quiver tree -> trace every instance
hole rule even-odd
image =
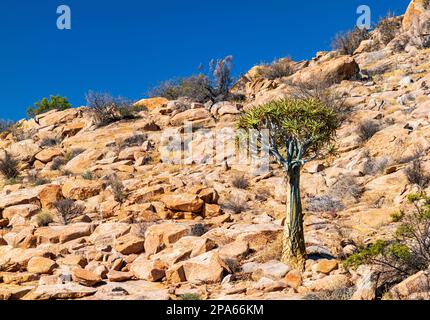
[[[303,223],[303,216],[300,193],[300,173],[304,164],[319,157],[323,150],[335,139],[336,131],[340,125],[340,121],[336,112],[319,100],[312,98],[303,100],[297,99],[288,99],[272,102],[249,109],[241,118],[238,125],[240,129],[263,131],[268,131],[268,139],[264,139],[258,134],[257,141],[258,146],[267,150],[282,168],[288,180],[289,188],[289,209],[286,216],[283,241],[282,261],[297,269],[303,269],[306,256]]]

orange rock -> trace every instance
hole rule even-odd
[[[40,257],[32,257],[28,262],[27,267],[27,271],[31,273],[42,274],[51,274],[57,266],[56,262],[48,258]]]
[[[77,282],[82,285],[86,286],[91,287],[98,283],[102,281],[101,277],[92,272],[91,271],[80,268],[75,268],[72,273],[72,275],[73,281]]]

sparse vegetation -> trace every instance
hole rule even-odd
[[[267,79],[272,80],[273,80],[289,76],[293,74],[294,72],[294,67],[292,62],[291,59],[287,58],[285,59],[280,59],[273,62],[269,65],[267,65],[261,68],[259,72],[261,76]]]
[[[377,158],[373,158],[368,151],[367,151],[365,155],[365,161],[363,167],[363,174],[366,175],[372,175],[384,172],[385,168],[389,165],[389,160],[385,157]]]
[[[142,146],[143,143],[147,140],[147,136],[146,134],[136,133],[134,135],[123,140],[119,147],[120,150],[130,147]]]
[[[111,174],[105,178],[106,184],[110,187],[114,197],[115,201],[122,203],[126,200],[127,196],[126,192],[125,194],[125,189],[121,181],[117,176],[116,174]]]
[[[71,108],[71,104],[69,102],[67,98],[59,96],[50,96],[50,99],[44,98],[40,101],[35,103],[33,107],[29,107],[27,110],[27,114],[29,118],[32,118],[36,116],[47,112],[52,110],[56,110],[61,111]]]
[[[236,214],[239,214],[246,211],[249,207],[246,200],[242,197],[236,194],[231,194],[230,196],[222,205],[225,210],[231,211]]]
[[[28,183],[29,183],[35,186],[44,185],[50,183],[50,180],[45,178],[40,178],[37,170],[32,170],[27,173],[27,177]]]
[[[430,265],[430,198],[424,193],[412,194],[408,196],[408,200],[413,209],[408,213],[402,213],[395,216],[401,223],[394,235],[394,239],[389,241],[379,240],[364,248],[359,252],[349,257],[344,264],[346,268],[356,268],[363,264],[370,264],[378,267],[378,271],[383,275],[386,281],[395,284],[412,275],[422,270],[426,270]]]
[[[176,100],[182,97],[188,97],[194,101],[204,103],[208,101],[219,101],[233,99],[238,99],[239,97],[231,94],[229,90],[233,82],[233,79],[231,74],[233,58],[232,56],[228,56],[223,59],[216,60],[216,63],[213,59],[210,63],[210,75],[205,75],[200,67],[200,74],[180,79],[166,81],[151,90],[148,95],[151,97],[164,97],[170,100]]]
[[[307,210],[311,212],[336,212],[340,211],[344,209],[344,204],[343,206],[342,202],[327,195],[322,195],[324,196],[313,196],[308,198],[306,202]]]
[[[13,127],[14,123],[14,122],[7,120],[0,119],[0,133],[7,132],[9,132],[12,127]]]
[[[30,129],[26,130],[23,128],[22,127],[22,123],[16,123],[9,128],[9,130],[14,140],[14,141],[18,142],[26,140],[32,140],[35,134],[35,130]]]
[[[422,161],[418,159],[413,161],[412,162],[405,170],[405,173],[410,183],[419,186],[420,188],[424,188],[428,186],[430,182],[430,174],[426,172],[425,171],[423,167],[422,162]]]
[[[71,150],[66,153],[64,158],[66,162],[66,163],[70,161],[87,150],[80,148],[76,148]]]
[[[202,300],[199,294],[191,293],[186,293],[184,294],[183,294],[179,296],[179,300]]]
[[[107,93],[99,93],[90,91],[86,96],[87,105],[94,120],[97,126],[105,126],[118,121],[126,119],[133,119],[137,117],[136,113],[138,110],[134,107],[133,107],[131,102],[121,97],[114,97]]]
[[[58,145],[61,143],[61,139],[57,137],[48,137],[50,138],[46,138],[42,139],[40,143],[39,142],[40,147],[45,148],[53,147]]]
[[[355,177],[351,175],[342,175],[335,184],[331,186],[329,190],[329,194],[338,199],[343,199],[348,196],[352,196],[355,200],[359,200],[363,193],[363,187],[359,183]]]
[[[67,160],[63,157],[59,156],[59,157],[54,158],[51,164],[51,170],[60,170],[66,163],[67,165]]]
[[[393,13],[389,12],[388,15],[380,20],[376,27],[379,31],[380,35],[380,39],[383,45],[386,45],[392,41],[399,32],[401,28],[401,22],[402,20],[396,17],[395,17]]]
[[[248,189],[250,185],[249,180],[249,179],[244,176],[246,175],[235,175],[232,179],[231,184],[232,182],[233,187],[237,188],[238,189]]]
[[[20,173],[19,174],[18,166],[19,162],[7,152],[5,151],[3,155],[3,158],[0,158],[0,173],[7,179],[14,179],[18,177]]]
[[[54,204],[55,209],[56,209],[59,220],[65,225],[69,224],[73,219],[79,216],[84,212],[85,208],[84,206],[77,204],[72,200],[68,199],[64,199],[56,202]]]
[[[365,120],[361,122],[360,123],[357,128],[357,132],[360,142],[363,143],[369,140],[381,129],[379,123],[373,120]]]
[[[88,170],[86,171],[81,175],[83,179],[88,180],[93,180],[94,178],[93,173],[90,171]]]
[[[359,46],[362,41],[369,39],[369,32],[365,28],[361,29],[356,26],[353,30],[343,33],[338,34],[333,41],[332,45],[332,49],[346,55],[352,55]]]
[[[41,227],[48,226],[50,223],[54,222],[54,218],[53,214],[47,211],[43,211],[36,215],[36,222],[39,227]]]
[[[309,294],[304,297],[304,300],[314,300],[335,301],[346,301],[351,300],[352,297],[356,289],[353,285],[352,287],[346,287],[337,289],[333,291],[322,291],[314,293]]]

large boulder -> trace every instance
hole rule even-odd
[[[57,266],[56,262],[48,258],[40,257],[32,257],[28,262],[27,267],[27,271],[31,273],[42,274],[51,274]]]
[[[47,163],[51,161],[55,158],[62,155],[62,153],[63,153],[61,148],[47,148],[49,149],[45,149],[36,154],[35,157],[36,159],[43,163]]]
[[[9,152],[11,156],[21,161],[27,161],[31,162],[34,158],[37,153],[41,150],[37,144],[31,139],[27,139],[29,140],[25,140],[12,144],[9,148]]]
[[[292,83],[297,85],[302,84],[335,83],[339,83],[344,80],[349,80],[355,77],[358,73],[360,69],[356,61],[352,57],[348,56],[342,56],[333,60],[329,60],[316,65],[310,66],[299,71],[297,73],[290,77]]]
[[[189,235],[191,230],[190,226],[184,224],[166,223],[161,223],[163,224],[154,225],[148,228],[145,234],[145,251],[147,255],[155,254],[159,252],[165,248],[170,246],[179,240],[183,237]]]
[[[208,119],[212,119],[211,113],[207,110],[202,108],[197,108],[199,109],[190,109],[183,112],[179,113],[172,117],[170,121],[171,125],[176,126],[180,126],[184,124],[186,122],[195,122],[193,121]]]
[[[134,106],[142,108],[146,108],[149,111],[151,111],[155,109],[161,108],[165,106],[166,106],[169,101],[168,99],[160,97],[153,97],[155,98],[144,99],[137,101],[134,105]]]
[[[414,20],[417,18],[428,9],[430,9],[430,8],[425,8],[424,6],[424,2],[425,4],[426,0],[412,0],[409,5],[404,16],[402,24],[403,30],[405,31],[409,30],[412,25]]]
[[[177,211],[188,212],[199,213],[203,210],[204,201],[197,196],[192,194],[183,193],[181,194],[172,194],[166,195],[162,197],[162,201],[165,203],[166,207],[172,210]]]
[[[62,190],[63,195],[67,198],[75,200],[85,200],[94,196],[98,195],[103,189],[103,185],[101,181],[94,180],[76,179],[67,180],[63,185]]]

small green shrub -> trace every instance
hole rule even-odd
[[[378,240],[375,243],[364,248],[359,252],[350,256],[344,263],[344,267],[354,269],[361,265],[366,264],[375,265],[384,276],[392,282],[398,282],[422,270],[426,270],[430,265],[430,198],[425,193],[413,194],[408,196],[408,200],[414,209],[409,213],[395,213],[394,218],[402,223],[393,235],[393,240]]]
[[[114,197],[115,201],[122,203],[126,200],[127,196],[125,189],[123,184],[116,175],[117,174],[111,174],[105,178],[107,186],[110,186]]]
[[[86,180],[93,180],[94,178],[92,172],[88,170],[89,171],[85,171],[82,175],[82,178]]]
[[[361,29],[356,26],[353,30],[343,33],[338,34],[333,41],[332,46],[333,50],[337,51],[345,55],[352,55],[355,51],[360,45],[362,41],[369,39],[369,32],[365,28]]]
[[[184,294],[183,294],[179,296],[179,300],[202,300],[199,294],[191,293],[186,293]]]
[[[36,215],[36,222],[39,227],[47,226],[51,223],[54,222],[54,217],[52,213],[45,211],[43,211]]]
[[[36,116],[47,112],[52,110],[56,110],[61,111],[71,108],[71,104],[69,102],[67,98],[59,96],[50,96],[50,99],[44,98],[40,101],[35,103],[33,107],[29,107],[27,110],[27,114],[29,118],[32,118]]]
[[[2,159],[0,159],[0,173],[7,179],[13,179],[18,178],[19,174],[18,166],[19,162],[10,155],[9,153],[5,151]]]

